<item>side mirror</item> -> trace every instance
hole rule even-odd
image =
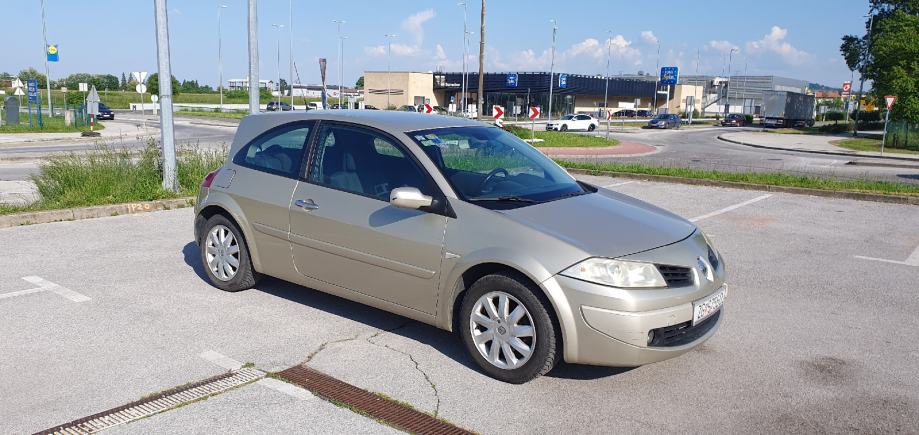
[[[426,207],[430,207],[433,203],[433,197],[422,194],[419,189],[412,187],[401,187],[392,190],[390,194],[390,203],[396,207],[410,209],[418,209]]]

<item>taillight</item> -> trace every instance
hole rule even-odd
[[[210,188],[213,181],[217,174],[219,173],[220,169],[217,169],[207,174],[204,178],[201,184],[202,189],[203,188]]]

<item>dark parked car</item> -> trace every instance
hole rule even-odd
[[[104,104],[100,102],[99,105],[99,112],[96,116],[96,120],[104,120],[102,119],[114,120],[114,113],[109,107]]]
[[[651,111],[649,110],[638,110],[637,113],[637,117],[648,118],[652,117],[653,115]]]
[[[616,113],[616,117],[625,118],[632,118],[636,117],[637,113],[635,110],[631,109],[624,109]]]
[[[292,106],[285,102],[272,101],[267,104],[266,110],[270,112],[277,111],[289,111],[293,110]]]
[[[681,120],[678,114],[659,114],[654,118],[649,121],[647,125],[648,128],[656,128],[660,129],[679,128],[681,124]]]
[[[722,120],[721,125],[724,127],[728,127],[733,126],[738,127],[747,126],[747,119],[745,115],[741,114],[729,114]]]

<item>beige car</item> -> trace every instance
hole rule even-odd
[[[473,359],[487,374],[506,382],[523,383],[549,371],[558,362],[631,367],[675,357],[706,341],[719,327],[726,290],[723,260],[699,229],[680,217],[627,196],[578,181],[537,150],[504,130],[461,118],[403,112],[342,110],[325,112],[260,114],[247,117],[240,124],[225,165],[204,178],[196,206],[195,234],[209,279],[217,288],[235,292],[257,286],[259,276],[268,275],[359,302],[458,333]]]

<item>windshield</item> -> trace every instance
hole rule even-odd
[[[407,133],[434,161],[461,199],[491,208],[512,208],[587,193],[575,179],[540,152],[514,135],[501,129],[483,126],[479,127],[460,127],[426,130]]]
[[[670,118],[669,117],[669,115],[665,114],[658,114],[654,119],[662,120]]]

